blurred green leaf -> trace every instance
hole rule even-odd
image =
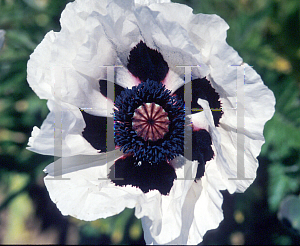
[[[270,208],[272,211],[276,211],[278,209],[279,205],[282,200],[287,194],[292,193],[298,191],[300,184],[300,177],[298,174],[295,178],[291,175],[290,168],[283,165],[279,163],[274,163],[273,165],[269,167],[270,183],[268,188],[269,192],[269,204]],[[298,170],[296,169],[299,173],[299,168]]]
[[[289,196],[288,196],[282,201],[280,205],[280,209],[278,213],[278,218],[287,226],[291,229],[292,229],[297,233],[300,235],[300,197],[291,195]]]

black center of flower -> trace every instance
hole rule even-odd
[[[180,154],[183,154],[184,134],[184,103],[175,96],[171,96],[171,91],[167,90],[163,84],[149,79],[130,89],[126,89],[116,98],[115,105],[115,144],[126,154],[132,155],[137,165],[144,163],[157,164],[161,162],[167,162],[173,159]]]
[[[125,153],[122,157],[116,159],[108,174],[108,178],[117,186],[131,185],[137,187],[146,193],[152,190],[157,190],[163,195],[168,195],[177,176],[174,167],[170,161],[179,155],[183,155],[184,143],[184,125],[185,121],[184,102],[184,85],[171,95],[171,91],[167,90],[164,85],[169,71],[168,65],[159,51],[149,48],[142,40],[131,50],[128,59],[127,69],[141,84],[130,89],[114,84],[116,98],[115,103],[114,128],[115,146],[107,146],[107,137],[106,127],[109,121],[104,117],[95,116],[81,110],[86,126],[81,135],[95,148],[104,152],[118,148]],[[195,127],[192,132],[186,132],[187,136],[192,138],[192,146],[185,146],[185,148],[192,148],[192,157],[188,160],[196,160],[199,162],[195,182],[203,176],[206,162],[211,160],[214,156],[211,136],[207,130]],[[206,78],[192,80],[192,105],[193,111],[197,112],[203,108],[197,102],[199,98],[206,99],[211,107],[216,127],[218,126],[222,114],[220,98],[218,94]],[[107,98],[107,86],[110,81],[99,80],[101,94]]]

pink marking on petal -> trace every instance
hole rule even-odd
[[[170,72],[169,70],[167,74],[164,79],[164,80],[161,81],[162,84],[166,86],[167,90],[168,88],[168,83],[169,85],[172,81],[170,79]]]
[[[198,131],[203,129],[205,129],[198,126],[195,126],[193,123],[192,126],[193,131]]]
[[[137,77],[136,77],[131,73],[129,72],[131,77],[134,82],[135,86],[138,86],[141,82],[141,80]]]

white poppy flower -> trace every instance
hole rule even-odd
[[[264,124],[273,116],[275,101],[273,94],[263,83],[260,77],[251,67],[244,64],[238,54],[226,42],[226,32],[229,26],[217,15],[193,14],[192,9],[185,5],[172,3],[166,0],[77,0],[68,4],[61,15],[61,32],[49,32],[31,56],[28,65],[28,83],[41,99],[47,99],[50,112],[40,129],[35,126],[29,141],[29,149],[40,154],[61,156],[59,160],[46,167],[45,183],[51,198],[64,215],[70,215],[83,220],[94,220],[118,214],[125,208],[135,208],[135,216],[142,219],[146,244],[199,244],[207,230],[217,228],[223,218],[221,190],[227,189],[230,193],[243,192],[254,180],[258,164],[257,157],[264,142],[263,132]],[[198,66],[192,69],[192,84],[191,107],[198,108],[198,113],[184,112],[184,86],[189,74],[180,66]],[[108,98],[111,84],[106,66],[120,66],[115,68],[115,98]],[[111,124],[114,110],[115,147],[107,146]],[[237,163],[241,144],[243,153],[241,163]],[[244,80],[240,89],[238,82],[241,70]],[[185,149],[190,150],[193,155],[184,157]],[[190,139],[192,146],[184,145],[184,139]],[[185,124],[185,118],[190,120],[190,125]],[[239,121],[243,127],[237,131]],[[193,132],[187,131],[191,124]]]

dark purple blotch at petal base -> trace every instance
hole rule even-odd
[[[164,60],[162,55],[157,50],[151,49],[141,40],[130,52],[127,68],[134,76],[139,78],[141,81],[145,81],[148,79],[160,82],[165,78],[169,70],[168,63]]]
[[[106,132],[107,118],[105,117],[95,116],[87,113],[83,111],[80,112],[82,113],[86,126],[83,132],[82,133],[83,137],[96,149],[101,151],[102,152],[110,151],[114,149],[111,149],[107,150],[106,143]]]
[[[211,83],[205,78],[201,78],[203,79],[198,79],[192,80],[192,100],[191,105],[192,109],[202,109],[202,108],[197,102],[199,98],[206,100],[209,104],[210,109],[211,108],[215,126],[218,126],[223,113],[221,109],[221,102],[219,101],[220,97],[219,95],[211,85]],[[182,86],[173,94],[175,94],[183,99],[184,97],[184,86]],[[196,111],[192,111],[192,113],[197,113],[201,111],[194,110]]]
[[[99,80],[99,85],[101,94],[106,97],[107,97],[107,83],[114,83],[106,80]],[[114,92],[115,98],[121,94],[121,93],[124,89],[123,87],[115,83],[114,84]],[[114,100],[114,98],[108,98],[111,99],[113,102]]]
[[[119,186],[131,185],[140,188],[145,194],[151,190],[157,190],[163,195],[167,195],[170,191],[173,185],[174,179],[176,179],[176,174],[174,168],[166,162],[161,162],[157,164],[151,164],[148,162],[144,162],[139,165],[135,158],[132,156],[127,156],[124,158],[119,158],[111,168],[108,177],[114,183]]]
[[[219,95],[211,85],[209,81],[205,78],[192,80],[192,99],[191,106],[193,110],[192,113],[198,113],[203,108],[197,102],[199,98],[207,100],[212,111],[215,126],[218,126],[223,113],[221,109],[221,104]],[[196,176],[196,180],[201,178],[204,175],[206,162],[211,160],[213,158],[214,154],[212,147],[212,142],[210,134],[204,129],[194,130],[192,133],[192,160],[197,160],[199,163]],[[184,86],[181,86],[174,94],[183,99],[184,97]]]
[[[107,150],[106,143],[106,132],[107,118],[105,117],[91,115],[83,110],[81,110],[86,126],[83,131],[82,134],[85,139],[96,149],[101,151],[102,152],[110,151],[114,149],[111,149]],[[106,97],[107,97],[107,83],[112,83],[112,82],[105,80],[99,80],[99,90],[102,95]],[[114,92],[115,96],[116,96],[120,95],[124,88],[116,84],[114,84]],[[114,97],[109,99],[114,100]]]
[[[211,146],[212,144],[211,136],[210,135],[206,130],[202,129],[197,131],[193,131],[192,136],[192,160],[196,160],[199,162],[196,177],[196,179],[199,179],[204,175],[205,167],[206,162],[211,160],[213,158],[214,154],[214,153]]]

